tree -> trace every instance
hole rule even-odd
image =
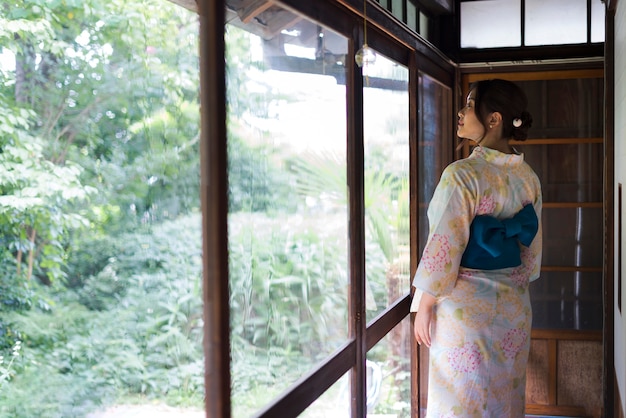
[[[49,286],[68,274],[67,260],[72,250],[72,237],[85,231],[92,235],[117,231],[198,208],[198,144],[199,116],[197,100],[197,16],[164,0],[138,2],[85,0],[18,0],[0,2],[0,52],[3,64],[0,68],[0,171],[0,232],[6,245],[0,256],[3,273],[0,284],[3,295],[0,310],[26,308],[31,304],[31,278]],[[173,195],[175,190],[179,197],[181,189],[187,192],[181,200]],[[186,45],[192,52],[180,50]]]

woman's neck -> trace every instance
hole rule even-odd
[[[499,151],[506,154],[510,154],[515,153],[514,149],[510,146],[508,139],[503,138],[497,135],[490,135],[488,134],[476,142],[478,145]]]

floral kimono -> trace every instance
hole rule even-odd
[[[428,209],[429,237],[413,281],[416,289],[411,308],[412,313],[417,311],[422,292],[426,292],[438,299],[433,309],[427,404],[427,417],[524,417],[526,369],[529,351],[532,314],[528,288],[529,282],[539,277],[542,250],[541,215],[542,199],[539,179],[520,154],[505,154],[495,150],[478,146],[468,158],[454,162],[445,169]],[[506,223],[522,212],[535,218],[535,231],[525,240],[515,241],[513,246],[493,245],[499,256],[518,260],[508,264],[492,264],[481,261],[471,263],[466,260],[474,245],[474,219],[485,217],[497,223]]]

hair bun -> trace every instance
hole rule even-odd
[[[525,111],[523,111],[521,115],[521,119],[523,123],[522,125],[526,127],[526,128],[530,128],[532,125],[533,120],[531,115],[529,112]]]
[[[533,120],[531,115],[528,111],[523,111],[519,118],[514,118],[513,123],[512,136],[514,140],[522,141],[527,140],[528,130],[532,125]]]

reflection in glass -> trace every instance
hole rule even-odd
[[[461,2],[461,48],[482,48],[505,47],[521,46],[521,20],[520,15],[521,11],[520,0],[481,0],[479,1]]]
[[[347,262],[346,109],[345,69],[342,64],[347,45],[347,39],[302,18],[293,26],[284,30],[271,39],[264,39],[231,25],[227,26],[228,91],[229,269],[231,318],[232,392],[233,417],[249,417],[330,354],[347,339]]]
[[[369,87],[364,88],[364,179],[366,234],[366,264],[367,318],[370,319],[409,290],[409,195],[408,180],[409,176],[408,85],[408,70],[378,53],[378,59],[369,77]]]
[[[525,30],[524,34],[525,46],[587,43],[587,0],[525,0]]]
[[[321,396],[306,409],[299,417],[302,418],[341,418],[350,416],[351,399],[350,386],[350,374],[348,371]]]
[[[550,266],[598,267],[602,265],[602,245],[598,245],[602,240],[602,208],[544,208],[542,212],[543,232],[543,254],[542,265]]]
[[[438,82],[424,73],[419,74],[419,92],[418,97],[419,101],[418,146],[417,156],[419,169],[417,182],[419,202],[418,214],[419,224],[419,254],[423,251],[428,235],[428,229],[427,208],[444,168],[452,159],[454,143],[453,128],[453,113],[448,110],[452,108],[452,93],[450,88]]]
[[[603,80],[601,76],[593,78],[518,81],[529,97],[529,110],[533,117],[533,125],[529,132],[530,141],[516,145],[539,177],[542,185],[544,206],[542,213],[543,235],[543,253],[541,277],[530,285],[531,300],[533,305],[533,326],[537,328],[581,329],[602,329],[602,287],[603,239],[603,168]]]
[[[575,271],[565,272],[549,272],[542,272],[540,279],[532,282],[530,286],[533,315],[533,327],[547,329],[570,329],[601,330],[603,322],[602,279],[602,272],[579,272]]]
[[[418,240],[419,254],[421,255],[427,240],[429,227],[427,212],[428,206],[443,170],[452,159],[455,142],[453,128],[455,113],[451,112],[452,106],[452,92],[450,88],[440,83],[424,73],[419,73],[418,108],[418,145],[417,149],[418,169],[417,183],[418,195]],[[427,349],[421,349],[419,361],[419,382],[420,404],[422,408],[419,412],[420,417],[424,416],[427,403],[428,383],[428,369],[429,365]],[[411,334],[408,338],[413,338]]]
[[[410,365],[410,343],[412,336],[409,316],[407,316],[367,353],[367,405],[368,416],[394,417],[402,418],[411,416]]]

